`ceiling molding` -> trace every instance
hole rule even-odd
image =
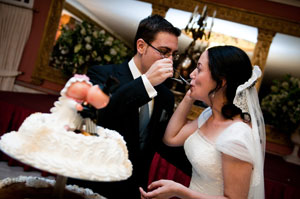
[[[139,1],[147,2],[153,4],[158,4],[158,5],[172,8],[187,11],[192,13],[196,5],[200,6],[199,7],[199,11],[203,9],[204,5],[207,5],[208,9],[208,15],[211,16],[213,15],[213,11],[216,10],[217,12],[216,18],[230,21],[263,29],[276,32],[290,35],[300,37],[300,22],[290,21],[286,19],[279,18],[275,16],[272,16],[257,12],[235,7],[230,7],[230,6],[205,0],[187,0],[183,1],[177,0],[141,0]]]
[[[298,0],[267,0],[270,1],[283,4],[289,5],[293,6],[300,7],[300,1]]]

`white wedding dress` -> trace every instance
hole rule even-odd
[[[185,141],[184,146],[185,152],[192,165],[192,176],[190,184],[190,189],[203,193],[211,195],[224,195],[223,191],[224,187],[222,170],[221,153],[224,153],[245,161],[249,162],[254,165],[248,198],[254,198],[254,191],[257,190],[263,189],[263,180],[262,171],[257,171],[257,170],[253,161],[255,155],[253,152],[253,144],[254,140],[252,134],[251,127],[243,122],[235,122],[224,130],[214,142],[207,139],[199,130],[202,125],[211,115],[211,108],[206,108],[198,119],[198,129]]]

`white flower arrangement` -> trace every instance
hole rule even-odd
[[[119,40],[114,38],[110,35],[104,30],[100,30],[88,23],[84,21],[81,23],[76,23],[73,29],[69,24],[61,28],[61,34],[54,46],[52,54],[50,58],[50,66],[61,69],[64,74],[69,77],[74,75],[75,73],[80,74],[85,73],[88,68],[93,65],[101,65],[108,64],[112,63],[117,64],[122,62],[126,59],[132,56],[132,50],[127,47],[124,43]]]
[[[271,88],[271,92],[267,96],[262,99],[261,104],[262,111],[264,112],[265,119],[267,123],[271,124],[282,131],[289,133],[291,133],[299,126],[300,122],[300,78],[297,78],[290,75],[286,75],[283,79],[279,80],[274,80]]]

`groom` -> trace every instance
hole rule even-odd
[[[162,144],[162,138],[167,124],[173,112],[174,104],[174,97],[172,93],[163,83],[167,78],[173,77],[173,58],[176,57],[178,46],[178,37],[181,31],[159,15],[153,15],[142,20],[138,27],[134,42],[135,55],[132,59],[121,64],[117,65],[94,66],[88,70],[87,75],[93,84],[103,85],[108,78],[111,76],[119,80],[119,87],[112,92],[109,104],[105,108],[98,110],[98,125],[107,128],[115,130],[123,136],[128,148],[129,154],[129,158],[133,165],[133,173],[131,177],[125,181],[115,182],[80,182],[72,180],[68,184],[73,183],[87,187],[109,199],[126,198],[134,199],[140,198],[139,187],[147,188],[149,168],[154,154]]]

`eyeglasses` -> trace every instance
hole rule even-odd
[[[145,40],[144,39],[145,43],[146,43],[160,54],[162,58],[169,58],[171,55],[173,58],[173,60],[178,60],[180,55],[176,52],[172,53],[169,52],[169,50],[164,51],[159,49],[158,49]]]
[[[163,58],[167,58],[171,56],[172,55],[174,61],[178,60],[180,55],[176,52],[175,52],[172,54],[171,54],[168,49],[166,52],[162,52],[164,51],[158,49],[152,45],[148,42],[144,40],[147,45],[148,45],[158,52],[162,57]],[[176,81],[182,84],[186,84],[186,85],[190,86],[190,80],[191,79],[187,80],[180,75],[179,71],[175,70],[177,69],[173,67],[175,73],[177,73],[179,78],[176,78],[172,77],[171,79]]]

